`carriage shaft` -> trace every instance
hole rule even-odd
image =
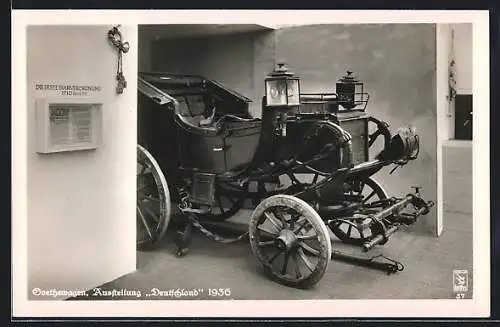
[[[409,195],[392,205],[372,215],[372,219],[378,220],[382,219],[394,214],[398,213],[403,209],[410,203],[411,203],[414,197],[413,195]]]
[[[400,227],[397,225],[395,225],[386,230],[384,235],[380,234],[375,236],[372,240],[369,241],[364,243],[363,246],[364,251],[366,252],[370,250],[374,247],[382,242],[397,231]]]
[[[420,199],[417,196],[410,194],[404,198],[392,205],[371,216],[373,220],[378,221],[383,224],[380,220],[392,215],[398,214],[403,209],[410,203],[414,203],[416,199]],[[377,245],[386,241],[393,234],[400,228],[400,224],[395,224],[384,230],[383,233],[377,235],[369,241],[363,244],[364,251],[368,251]],[[411,215],[414,222],[417,217],[425,213],[425,211],[429,208],[423,207],[413,214]]]

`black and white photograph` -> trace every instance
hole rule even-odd
[[[325,11],[305,17],[301,12],[260,11],[243,13],[222,11],[182,13],[167,12],[81,13],[66,17],[63,13],[17,13],[13,14],[14,48],[13,160],[24,164],[13,166],[13,263],[14,306],[21,315],[55,315],[124,316],[287,316],[297,317],[438,316],[469,317],[489,316],[489,185],[489,158],[488,13],[422,12],[397,16],[398,12],[345,13]],[[388,300],[391,308],[376,305],[379,300]]]

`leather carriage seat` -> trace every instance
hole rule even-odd
[[[222,116],[215,118],[215,114],[213,114],[209,117],[206,118],[202,115],[193,116],[182,114],[182,111],[180,112],[176,114],[177,120],[182,126],[190,132],[197,134],[201,134],[209,136],[215,136],[226,130],[239,130],[253,127],[260,124],[261,118],[245,118],[230,114],[223,114]]]
[[[178,110],[175,115],[177,123],[182,127],[188,131],[196,134],[213,135],[217,135],[217,131],[214,126],[202,126],[202,122],[205,118],[202,113],[197,111],[195,114],[190,110],[189,105],[184,96],[180,96],[176,98],[178,105]]]
[[[260,122],[260,118],[245,118],[232,114],[224,114],[214,122],[211,124],[215,124],[217,126],[221,126],[225,124],[229,124],[232,125],[240,123],[243,125],[246,123]]]
[[[179,110],[178,115],[182,117],[182,120],[191,125],[196,126],[200,126],[200,123],[203,118],[203,114],[193,115],[189,108],[189,106],[185,98],[183,97],[178,97],[177,99],[179,107],[178,110]]]

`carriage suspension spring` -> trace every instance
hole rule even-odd
[[[196,217],[196,215],[200,211],[192,208],[192,205],[189,199],[189,194],[184,188],[179,188],[178,192],[180,200],[179,208],[183,214],[193,226],[199,230],[203,235],[212,240],[224,244],[229,244],[237,242],[242,240],[249,234],[246,232],[234,238],[230,238],[222,236],[212,232],[203,226]]]

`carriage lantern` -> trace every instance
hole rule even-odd
[[[346,75],[339,79],[336,84],[336,91],[338,98],[339,104],[346,109],[350,110],[355,108],[359,105],[364,104],[365,108],[368,101],[368,94],[364,92],[364,83],[359,81],[354,75],[352,71],[347,71]]]
[[[282,136],[286,136],[286,125],[287,113],[300,105],[300,78],[286,67],[284,63],[278,63],[278,64],[274,71],[269,74],[265,80],[266,107],[270,108],[279,112],[279,116],[278,123],[280,132]]]

